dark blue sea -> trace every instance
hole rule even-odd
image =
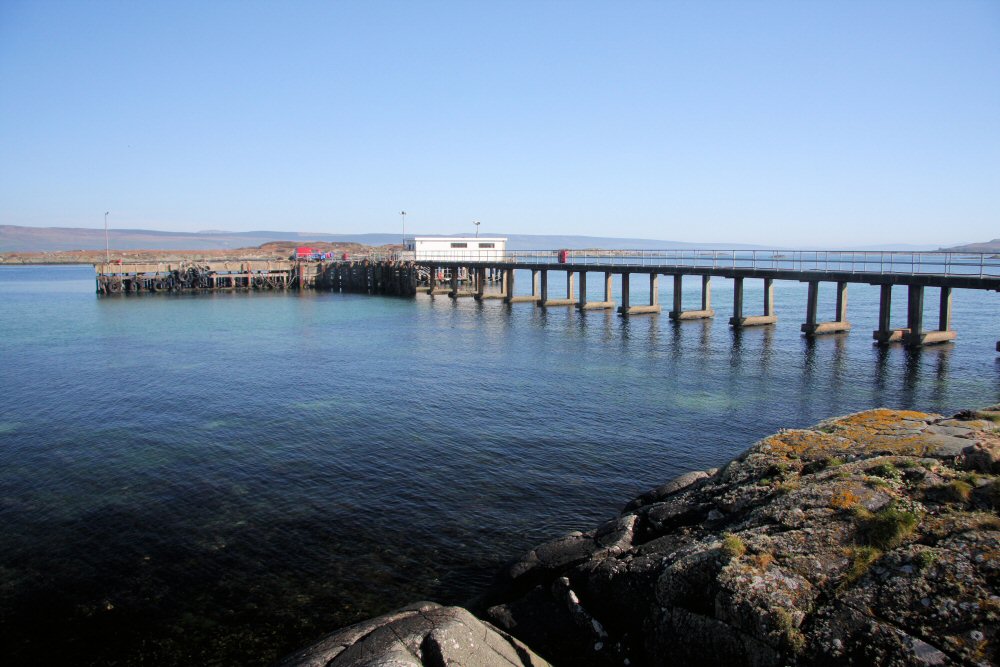
[[[682,472],[720,465],[766,434],[877,405],[948,413],[1000,401],[999,294],[957,290],[953,293],[956,343],[914,352],[871,345],[877,318],[877,287],[850,286],[851,333],[808,341],[799,334],[806,303],[804,283],[776,282],[777,326],[735,332],[730,327],[732,283],[714,280],[716,320],[673,323],[664,314],[624,319],[612,313],[422,296],[413,299],[325,293],[235,293],[97,297],[90,266],[0,268],[0,632],[2,664],[266,664],[327,631],[418,599],[460,603],[478,593],[500,564],[536,543],[610,518],[629,498]],[[748,279],[745,315],[758,311],[762,288]],[[821,316],[832,319],[833,287],[821,293]],[[895,292],[896,325],[905,325],[905,292]],[[928,290],[926,323],[936,323],[936,290]],[[699,286],[691,279],[686,307],[695,308]]]

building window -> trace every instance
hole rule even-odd
[[[479,243],[478,246],[480,248],[494,248],[496,244],[492,243]]]
[[[467,248],[469,244],[465,243],[460,243],[454,242],[450,244],[452,249],[453,248]]]

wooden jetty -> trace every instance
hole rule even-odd
[[[582,251],[512,251],[484,259],[409,253],[369,256],[352,260],[316,261],[245,261],[198,264],[96,264],[97,290],[103,295],[167,291],[309,289],[388,295],[412,296],[420,292],[454,298],[503,299],[507,304],[532,303],[539,307],[575,306],[579,310],[614,309],[613,284],[618,275],[622,302],[616,311],[623,317],[660,313],[659,276],[672,277],[672,307],[668,316],[674,320],[714,318],[711,290],[712,277],[731,279],[734,283],[732,315],[728,323],[735,328],[773,325],[779,320],[774,309],[774,281],[797,281],[809,284],[802,334],[809,337],[850,332],[847,301],[848,284],[866,284],[880,288],[880,312],[873,338],[880,346],[898,342],[912,348],[956,339],[951,319],[952,289],[1000,290],[1000,259],[985,254],[823,251],[722,251],[714,250],[616,251]],[[892,326],[892,286],[907,287],[906,327]],[[745,311],[744,281],[761,280],[764,286],[762,309],[756,313]],[[817,311],[822,283],[833,284],[837,303],[831,320],[821,320]],[[938,290],[938,328],[924,329],[924,301],[927,288]],[[700,279],[702,296],[697,306],[686,310],[682,299],[684,277]],[[632,303],[632,277],[647,276],[649,303]],[[598,273],[603,280],[603,301],[588,300],[588,274]],[[550,294],[549,271],[566,272],[565,296]],[[530,294],[514,293],[518,273],[530,275]],[[500,289],[487,291],[486,286],[494,281]]]

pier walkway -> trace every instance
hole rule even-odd
[[[852,329],[847,316],[848,284],[865,284],[880,287],[879,319],[872,336],[879,345],[900,342],[912,348],[956,339],[951,319],[952,289],[1000,290],[1000,256],[986,254],[935,252],[737,250],[669,250],[489,251],[464,255],[460,252],[375,254],[330,262],[233,262],[199,266],[95,264],[99,293],[192,289],[262,289],[313,288],[381,294],[412,295],[419,291],[480,299],[500,298],[509,303],[530,302],[542,307],[572,306],[582,310],[615,308],[624,317],[661,312],[659,277],[672,278],[672,320],[714,318],[711,287],[714,277],[734,280],[733,306],[729,324],[734,327],[764,326],[777,323],[773,297],[774,281],[797,281],[809,284],[802,333],[807,336],[842,333]],[[892,286],[907,287],[907,327],[891,326]],[[763,301],[760,311],[749,313],[745,307],[744,281],[763,280]],[[837,303],[831,320],[821,320],[818,310],[820,284],[833,284]],[[938,291],[938,328],[924,329],[924,300],[927,287]],[[684,277],[700,280],[701,296],[695,307],[685,308],[682,297]],[[649,282],[648,303],[634,304],[631,297],[633,279],[642,276]],[[604,300],[588,300],[588,275],[597,273],[603,284]],[[552,294],[549,277],[549,271],[566,272],[565,294]],[[514,287],[519,273],[530,274],[530,294],[517,294]],[[615,275],[620,282],[621,305],[612,300]],[[486,290],[494,282],[500,289]]]

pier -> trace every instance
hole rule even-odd
[[[338,261],[256,261],[174,266],[170,265],[95,264],[98,293],[105,294],[195,290],[223,290],[318,289],[411,297],[419,292],[456,298],[501,299],[508,304],[529,303],[542,308],[573,306],[580,311],[615,309],[623,318],[660,313],[659,277],[672,277],[672,321],[713,318],[712,278],[733,280],[733,304],[729,325],[735,328],[776,325],[778,317],[774,307],[775,281],[795,281],[809,284],[800,332],[807,337],[848,333],[853,326],[848,319],[848,285],[876,286],[880,291],[879,317],[872,335],[876,345],[900,343],[910,348],[956,340],[951,318],[952,289],[1000,290],[1000,258],[988,255],[937,252],[763,251],[676,250],[650,251],[589,250],[585,251],[510,251],[466,258],[450,253],[437,257],[407,252]],[[907,287],[906,327],[894,327],[892,321],[892,286]],[[937,329],[924,329],[924,301],[927,288],[936,291],[939,302]],[[684,310],[682,285],[685,278],[701,280],[701,299],[696,308]],[[820,290],[827,285],[835,290],[836,306],[831,320],[821,320],[818,310]],[[763,282],[763,300],[758,309],[743,298],[746,280]],[[566,272],[566,295],[551,297],[549,272]],[[603,282],[603,301],[591,301],[588,293],[588,278],[595,273]],[[648,280],[648,302],[633,303],[632,284],[635,279]],[[519,272],[530,277],[530,294],[516,294],[515,287]],[[620,282],[621,306],[613,300],[615,278]]]

